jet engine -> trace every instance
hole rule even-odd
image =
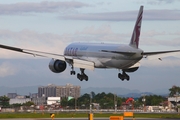
[[[66,69],[66,65],[67,66],[65,61],[60,60],[56,59],[52,59],[49,64],[49,68],[52,72],[56,73],[60,73],[62,72]]]

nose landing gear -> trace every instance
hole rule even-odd
[[[72,65],[71,69],[72,69],[70,72],[71,75],[75,75],[77,73],[74,71],[74,67]]]

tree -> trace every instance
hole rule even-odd
[[[28,102],[22,104],[22,106],[24,106],[31,107],[29,106],[33,105],[35,104],[31,101],[28,101]]]
[[[12,104],[11,107],[16,108],[18,108],[23,105],[19,103],[14,103],[16,104]]]
[[[62,107],[66,107],[68,104],[67,98],[62,98],[61,101],[61,105]]]
[[[89,108],[90,104],[90,94],[87,94],[87,93],[83,95],[79,98],[78,97],[78,102],[79,106],[82,106],[86,108]]]
[[[171,86],[173,87],[169,89],[170,93],[169,92],[169,97],[173,97],[177,94],[180,94],[180,87],[176,86]]]
[[[91,93],[91,97],[92,99],[96,96],[95,92],[92,91]]]
[[[9,106],[9,102],[10,98],[9,98],[4,95],[5,96],[0,96],[0,105],[3,107],[8,107]]]
[[[150,96],[145,96],[146,101],[145,102],[146,107],[147,106],[159,105],[161,105],[159,104],[163,102],[165,98],[161,96],[153,95],[148,95]],[[142,99],[144,98],[142,97],[141,97],[138,99],[140,103],[143,103]]]

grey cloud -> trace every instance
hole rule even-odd
[[[169,4],[176,2],[174,1],[179,1],[177,0],[137,0],[136,2],[141,4],[145,4],[156,5]]]
[[[147,3],[147,4],[156,5],[163,4],[167,4],[175,2],[177,0],[148,0]]]
[[[4,62],[0,64],[0,77],[5,77],[10,75],[14,75],[16,72],[17,71],[19,70],[15,69],[15,66],[8,62]]]
[[[59,19],[77,20],[82,20],[99,21],[134,21],[136,18],[138,13],[136,12],[138,11],[127,11],[123,12],[114,12],[100,13],[96,13],[82,14],[70,15],[60,16]],[[180,20],[180,10],[145,10],[143,20]]]
[[[72,15],[62,16],[58,17],[61,19],[65,19],[80,20],[84,20],[99,21],[112,21],[127,20],[132,20],[135,16],[134,14],[137,12],[108,12],[106,13],[96,13],[82,14]]]
[[[32,49],[42,51],[58,53],[63,53],[64,47],[67,45],[65,44],[67,41],[71,41],[72,40],[67,37],[69,35],[63,34],[61,35],[49,33],[38,33],[34,31],[28,30],[24,30],[17,32],[12,31],[8,30],[0,30],[0,38],[1,44],[9,45],[22,48]],[[1,50],[0,52],[1,56],[0,56],[1,58],[5,58],[28,57],[20,54],[13,54],[12,52]]]
[[[33,12],[41,13],[46,12],[57,12],[64,10],[70,9],[79,8],[87,6],[90,6],[86,4],[85,3],[73,1],[69,2],[52,2],[44,1],[39,3],[31,2],[22,2],[11,4],[0,4],[0,14],[19,14]]]

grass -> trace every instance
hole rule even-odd
[[[0,119],[3,118],[50,118],[50,113],[0,113]],[[164,113],[166,114],[162,113],[134,113],[134,117],[137,118],[180,118],[180,115],[176,114]],[[88,113],[75,113],[71,112],[67,113],[62,112],[60,113],[55,113],[55,118],[73,118],[71,117],[76,118],[88,118]],[[94,117],[104,117],[117,116],[121,116],[124,114],[115,114],[111,113],[113,114],[107,113],[96,113],[95,112]]]

